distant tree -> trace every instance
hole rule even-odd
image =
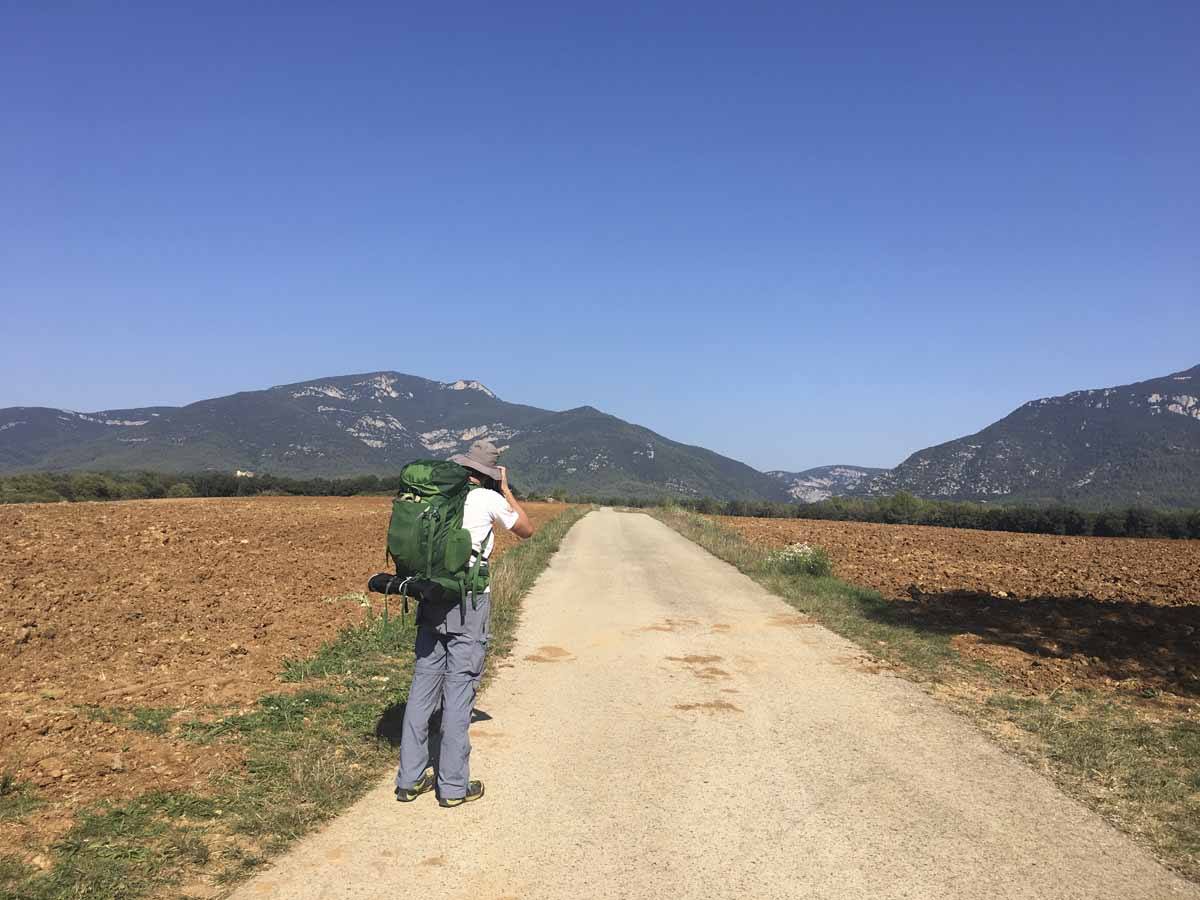
[[[1187,534],[1189,538],[1200,539],[1200,509],[1189,514],[1186,519],[1187,527]]]
[[[913,524],[917,521],[921,511],[921,501],[912,494],[905,492],[899,492],[881,504],[880,512],[885,523],[896,524]]]
[[[1063,535],[1080,535],[1087,534],[1089,530],[1087,518],[1077,510],[1063,506],[1056,506],[1046,510],[1047,528],[1048,533]]]
[[[228,473],[206,472],[191,477],[193,488],[198,496],[205,497],[221,497],[236,496],[238,488],[239,479]]]
[[[1188,528],[1187,515],[1179,512],[1168,513],[1158,511],[1154,528],[1154,535],[1175,539],[1188,538]]]
[[[1114,511],[1105,511],[1097,515],[1093,525],[1093,534],[1097,536],[1104,536],[1117,537],[1124,536],[1126,516]]]
[[[1142,508],[1133,507],[1126,511],[1125,519],[1124,534],[1130,537],[1149,537],[1155,533],[1156,517],[1153,511]]]
[[[148,492],[144,485],[137,481],[126,481],[118,484],[117,489],[117,496],[123,500],[144,499],[148,496]]]
[[[69,490],[71,499],[78,500],[105,500],[114,499],[118,494],[117,486],[106,477],[96,473],[77,473],[70,476]]]

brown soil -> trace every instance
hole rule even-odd
[[[1066,685],[1145,692],[1160,691],[1192,699],[1200,696],[1200,542],[1026,535],[927,527],[820,521],[718,517],[755,543],[775,547],[802,540],[823,547],[833,560],[836,576],[877,590],[894,605],[893,619],[949,634],[955,647],[968,657],[983,660],[1005,673],[1011,682],[1032,692],[1052,691]]]
[[[268,498],[0,506],[0,770],[35,784],[50,804],[37,816],[40,833],[64,830],[74,809],[102,798],[126,799],[148,790],[197,786],[216,772],[239,762],[232,750],[187,745],[127,726],[134,709],[172,709],[176,718],[191,718],[209,707],[246,707],[264,694],[287,689],[277,678],[285,658],[308,656],[346,625],[363,621],[362,597],[368,576],[385,568],[383,545],[390,505],[389,498]],[[560,503],[525,506],[537,525],[565,509]],[[18,837],[18,826],[0,822],[0,853]],[[500,532],[496,552],[503,553],[516,539]]]

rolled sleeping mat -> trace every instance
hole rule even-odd
[[[369,592],[385,594],[392,594],[399,593],[399,587],[403,580],[399,577],[391,573],[384,572],[375,574],[369,579],[367,588]]]
[[[446,599],[445,591],[435,583],[427,580],[415,578],[407,578],[387,572],[383,572],[372,576],[368,582],[368,591],[388,595],[399,595],[418,600],[442,601]]]

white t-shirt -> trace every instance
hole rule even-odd
[[[499,492],[484,488],[475,488],[470,491],[465,502],[463,517],[463,527],[470,532],[474,551],[479,552],[483,541],[487,539],[487,547],[483,549],[483,556],[485,560],[489,557],[494,546],[494,534],[489,538],[489,531],[493,531],[498,523],[507,530],[512,528],[519,518],[518,514],[509,504]]]

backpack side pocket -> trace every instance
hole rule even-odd
[[[447,537],[444,552],[444,562],[447,572],[458,573],[466,568],[472,552],[472,542],[470,532],[463,527],[452,531]]]

